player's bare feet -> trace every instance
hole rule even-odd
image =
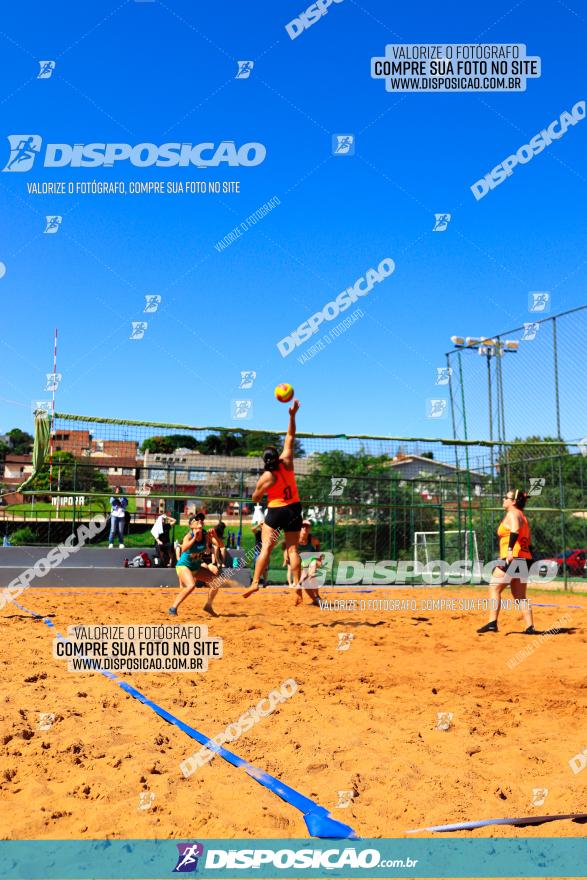
[[[208,603],[207,602],[203,608],[203,610],[207,613],[213,617],[219,617],[219,616],[215,611],[212,606]]]
[[[256,585],[251,585],[251,586],[246,592],[242,594],[243,598],[248,598],[255,593],[259,591],[259,586],[258,584]]]

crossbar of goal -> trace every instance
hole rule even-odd
[[[442,561],[452,563],[458,560],[479,562],[477,538],[476,532],[468,530],[445,530],[443,536],[444,551]],[[414,533],[414,562],[426,565],[433,561],[441,561],[441,532],[437,531],[419,531]]]

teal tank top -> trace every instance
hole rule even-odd
[[[188,550],[182,552],[176,566],[185,566],[194,571],[198,570],[202,564],[202,558],[207,549],[207,542],[204,534],[202,540],[194,542]]]

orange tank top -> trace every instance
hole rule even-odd
[[[529,524],[525,516],[522,513],[522,524],[519,531],[517,540],[512,551],[513,558],[523,558],[528,559],[532,558],[530,547],[531,541],[531,533]],[[509,541],[511,530],[503,519],[497,530],[497,534],[499,539],[499,546],[500,558],[505,559],[509,551]]]
[[[286,469],[280,462],[279,469],[273,472],[276,482],[267,490],[268,504],[268,508],[281,507],[300,501],[296,483],[294,471]]]

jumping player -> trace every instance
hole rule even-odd
[[[301,565],[299,553],[297,548],[302,524],[302,510],[296,483],[294,469],[294,446],[296,430],[296,414],[300,405],[297,399],[289,409],[289,424],[281,456],[275,447],[269,447],[263,452],[264,471],[258,481],[252,497],[256,504],[267,494],[268,508],[262,528],[262,546],[256,561],[251,587],[242,595],[247,598],[259,590],[260,579],[269,562],[270,556],[283,531],[285,542],[285,550],[292,574],[292,586],[297,587],[301,577]]]
[[[214,617],[218,616],[212,606],[219,589],[218,567],[210,562],[203,561],[206,557],[210,558],[213,548],[209,535],[203,527],[201,516],[191,516],[188,521],[188,530],[181,545],[181,554],[177,562],[176,569],[181,589],[174,602],[167,612],[171,615],[176,617],[178,607],[193,591],[198,585],[209,586],[208,599],[202,610]]]
[[[506,513],[497,530],[499,540],[500,562],[494,570],[489,587],[491,606],[489,622],[477,630],[477,633],[498,632],[497,621],[501,605],[501,595],[504,588],[509,584],[514,599],[526,600],[528,569],[532,559],[530,526],[523,512],[529,495],[520,490],[511,490],[504,496],[503,507]],[[536,634],[533,624],[532,608],[526,602],[522,610],[527,627],[523,634],[532,635]],[[510,574],[508,570],[515,560],[521,560],[516,567],[523,570]]]

